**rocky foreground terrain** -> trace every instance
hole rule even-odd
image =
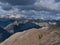
[[[11,36],[3,42],[0,44],[1,45],[60,45],[60,27],[56,26],[58,27],[54,26],[52,27],[49,29],[50,28],[45,28],[35,29],[35,28],[21,32],[18,32]]]

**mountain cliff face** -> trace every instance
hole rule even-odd
[[[47,28],[43,28],[37,29],[33,28],[35,29],[31,29],[26,31],[16,33],[6,40],[2,43],[0,45],[60,45],[60,29],[52,29],[52,30]]]

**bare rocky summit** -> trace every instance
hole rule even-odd
[[[0,45],[60,45],[60,30],[58,29],[54,30],[56,29],[52,29],[52,30],[47,28],[43,28],[37,29],[34,28],[32,29],[21,32],[18,32],[13,35],[2,43]]]

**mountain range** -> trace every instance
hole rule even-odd
[[[23,22],[18,20],[18,21],[10,19],[0,19],[0,42],[2,42],[9,37],[14,34],[18,32],[22,32],[33,28],[38,29],[43,27],[41,26],[40,26],[34,23],[27,21],[26,23],[25,21]],[[5,25],[4,26],[4,24],[5,24]]]
[[[49,22],[51,21],[36,20],[22,19],[24,20],[16,19],[0,19],[0,25],[1,23],[0,28],[0,45],[60,45],[60,22],[58,22],[55,24],[54,25],[55,21],[51,22],[53,21]],[[4,26],[4,24],[5,24],[5,25]]]

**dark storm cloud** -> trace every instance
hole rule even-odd
[[[60,0],[55,0],[55,2],[60,2]]]
[[[34,0],[0,0],[2,2],[7,3],[12,5],[13,6],[7,5],[5,5],[1,7],[5,10],[10,10],[12,7],[17,6],[18,6],[18,9],[25,10],[39,10],[37,11],[44,10],[60,10],[59,8],[60,8],[59,4],[60,4],[60,3],[54,3],[55,2],[60,1],[58,0],[38,0],[40,1]],[[34,7],[34,5],[35,5],[35,6]]]
[[[8,10],[7,11],[13,8],[12,7],[10,4],[6,3],[5,3],[0,2],[0,8],[4,10]]]
[[[36,0],[0,0],[2,2],[7,2],[11,4],[12,5],[29,5],[34,4]]]
[[[2,9],[4,10],[8,10],[7,11],[13,8],[11,7],[13,6],[7,5],[2,5]]]
[[[30,5],[33,5],[36,2],[36,0],[0,0],[0,2],[2,2],[2,3],[8,3],[8,5],[6,5],[6,4],[2,5],[2,9],[4,9],[4,10],[9,10],[12,9],[12,7],[14,7],[14,6],[19,6],[19,9],[21,9],[21,10],[30,10],[30,9],[35,9],[32,7]],[[27,6],[26,5],[27,5]],[[28,6],[29,5],[29,6]]]

